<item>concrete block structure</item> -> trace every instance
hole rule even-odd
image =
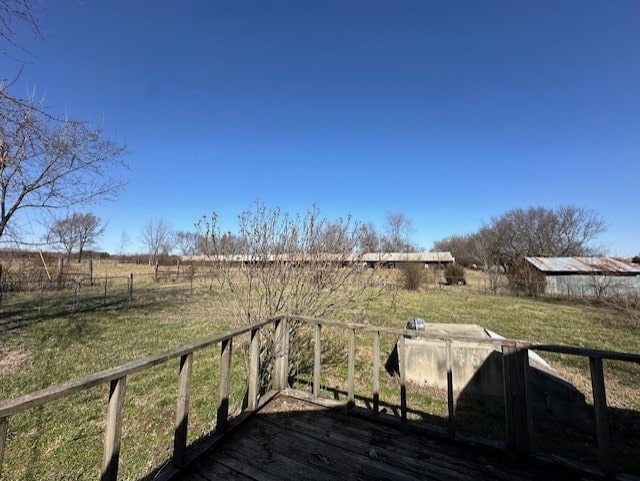
[[[492,339],[501,339],[499,335],[474,324],[433,324],[427,323],[424,332],[439,339],[405,338],[405,375],[408,382],[421,386],[447,390],[447,342],[441,339],[451,338],[451,351],[453,390],[456,402],[460,400],[501,404],[504,398],[503,364],[502,353],[497,346],[486,341]],[[585,396],[556,372],[536,353],[529,351],[528,396],[534,411],[550,414],[559,419],[570,420],[583,416],[585,404]]]

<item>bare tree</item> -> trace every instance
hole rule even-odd
[[[488,277],[489,281],[489,288],[492,293],[497,293],[499,284],[501,270],[499,265],[496,261],[496,250],[493,232],[484,227],[470,237],[469,246],[471,257],[474,263],[480,266]]]
[[[16,214],[23,210],[35,209],[40,212],[55,209],[65,209],[115,197],[124,186],[124,181],[119,175],[120,167],[125,166],[123,159],[124,147],[103,137],[101,128],[92,128],[80,121],[67,118],[59,119],[32,98],[22,99],[10,94],[10,89],[15,80],[9,81],[0,79],[0,238],[4,235]],[[39,33],[32,2],[25,0],[1,0],[0,5],[0,37],[12,46],[17,46],[14,37],[19,25],[24,25]]]
[[[457,263],[463,266],[468,267],[477,262],[476,261],[473,252],[473,236],[468,234],[466,235],[452,235],[443,239],[435,241],[432,248],[432,252],[451,252]]]
[[[124,151],[123,147],[103,138],[100,129],[89,129],[83,123],[71,120],[57,121],[27,104],[16,107],[6,96],[0,94],[0,109],[3,114],[0,118],[0,238],[4,233],[7,226],[19,210],[31,209],[44,210],[67,208],[113,198],[118,194],[124,185],[123,179],[114,174],[124,163],[122,159]]]
[[[561,206],[555,209],[549,209],[542,207],[534,207],[527,209],[514,209],[492,219],[484,227],[491,232],[494,255],[499,263],[503,264],[507,270],[513,259],[525,256],[587,256],[596,254],[598,249],[591,244],[606,228],[606,223],[596,211],[582,207],[570,206]]]
[[[197,249],[200,237],[198,233],[194,232],[184,231],[177,231],[174,236],[174,240],[175,246],[182,256],[190,256],[195,254]]]
[[[388,212],[386,216],[384,230],[384,236],[382,240],[382,249],[386,252],[411,252],[415,250],[411,242],[411,236],[413,233],[413,222],[404,212],[400,211]]]
[[[148,249],[149,257],[149,263],[154,264],[159,261],[160,256],[169,254],[173,246],[173,232],[170,226],[163,219],[149,220],[142,230],[140,239],[144,242]]]
[[[254,207],[240,215],[237,236],[220,230],[220,222],[216,214],[198,224],[199,232],[208,238],[208,257],[211,261],[213,274],[222,288],[231,293],[233,300],[225,299],[225,307],[232,310],[238,320],[245,323],[280,313],[316,316],[328,315],[347,307],[358,308],[369,285],[368,278],[373,272],[356,268],[342,268],[358,264],[356,250],[359,242],[360,226],[350,219],[329,221],[321,216],[319,210],[313,206],[304,216],[284,214],[278,209],[269,209],[258,201]]]
[[[381,240],[376,228],[372,223],[368,223],[361,226],[360,246],[360,251],[366,253],[373,253],[381,251]]]
[[[220,303],[220,308],[232,315],[238,324],[250,323],[279,313],[323,317],[348,310],[352,319],[365,315],[368,302],[384,291],[372,278],[375,274],[374,269],[362,269],[358,264],[358,254],[354,254],[359,243],[360,227],[350,219],[329,221],[321,216],[319,210],[313,206],[305,215],[290,215],[257,202],[251,209],[240,214],[237,235],[221,230],[219,217],[214,213],[210,219],[203,219],[198,225],[199,231],[207,240],[207,256],[210,262],[212,286],[217,286],[225,295],[213,297]],[[290,327],[291,346],[303,350],[309,347],[311,341],[294,322]],[[273,360],[273,345],[267,344],[261,354],[261,370],[265,377]]]
[[[119,241],[119,247],[118,251],[120,256],[122,257],[127,248],[131,245],[131,240],[127,232],[123,230]]]
[[[497,290],[500,272],[506,274],[512,288],[519,292],[524,288],[525,292],[536,293],[540,288],[536,284],[538,280],[531,273],[528,264],[522,261],[525,256],[584,256],[597,255],[598,249],[592,243],[606,228],[606,223],[595,210],[569,205],[555,208],[533,207],[526,209],[513,209],[493,218],[473,234],[463,235],[454,235],[434,243],[434,249],[451,250],[458,261],[478,264],[488,273],[493,293]]]
[[[70,216],[60,219],[54,220],[50,228],[47,236],[47,240],[62,246],[67,255],[67,260],[69,260],[73,251],[77,248],[78,254],[78,262],[81,262],[84,249],[89,246],[95,244],[99,236],[104,232],[104,228],[99,217],[91,213],[75,213]]]

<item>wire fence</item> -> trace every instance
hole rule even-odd
[[[85,281],[66,282],[59,286],[55,281],[29,282],[30,291],[4,291],[0,297],[0,333],[57,317],[95,311],[121,309],[131,304],[139,307],[161,302],[168,299],[186,298],[198,290],[205,289],[205,284],[198,279],[182,279],[178,281],[154,281],[154,275],[131,275],[127,276],[103,276],[90,284]]]
[[[91,260],[84,265],[74,265],[75,269],[53,276],[40,270],[37,277],[33,276],[18,275],[6,268],[0,270],[0,324],[8,319],[23,319],[44,314],[50,315],[101,308],[119,307],[134,300],[145,301],[168,295],[175,296],[192,294],[194,290],[203,289],[210,290],[214,288],[209,266],[176,264],[172,265],[120,265],[118,271],[122,272],[128,267],[138,271],[123,275],[94,275]],[[503,274],[498,275],[481,271],[467,271],[465,278],[447,279],[441,269],[427,269],[420,290],[428,292],[432,290],[446,290],[464,295],[475,294],[479,295],[526,296],[575,300],[595,300],[612,301],[637,309],[640,304],[640,290],[623,290],[611,279],[599,277],[586,278],[579,282],[556,282],[555,289],[550,290],[546,280],[528,280],[526,284],[516,284]],[[403,289],[402,268],[392,269],[385,268],[375,277],[380,285]]]

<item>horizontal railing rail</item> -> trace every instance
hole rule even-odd
[[[9,416],[25,410],[43,405],[47,403],[119,378],[125,377],[176,358],[183,356],[241,335],[275,322],[279,318],[270,318],[263,321],[224,332],[201,341],[183,346],[160,354],[149,356],[75,380],[39,390],[7,401],[0,402],[0,418]]]
[[[7,440],[10,417],[16,414],[100,385],[109,385],[109,392],[101,480],[108,481],[117,479],[122,425],[122,416],[127,380],[131,375],[179,358],[179,368],[177,376],[176,414],[171,465],[176,472],[186,463],[190,389],[194,352],[220,344],[220,378],[215,427],[212,432],[223,434],[228,429],[231,362],[234,340],[240,336],[250,335],[248,371],[248,400],[246,412],[253,412],[259,405],[260,375],[261,331],[268,326],[273,326],[274,363],[271,375],[272,390],[276,392],[288,389],[290,331],[296,323],[310,325],[314,342],[312,384],[312,397],[320,400],[322,364],[322,335],[324,328],[336,328],[348,331],[347,379],[346,406],[354,407],[356,399],[356,333],[371,334],[372,378],[371,412],[378,415],[380,405],[381,335],[397,337],[400,390],[400,418],[405,421],[408,413],[405,338],[410,337],[442,342],[446,346],[447,398],[450,434],[454,434],[453,342],[463,348],[465,342],[490,346],[502,352],[504,391],[504,408],[506,424],[505,445],[514,456],[524,459],[534,455],[531,439],[533,433],[527,389],[528,351],[534,350],[585,357],[589,359],[600,466],[605,475],[617,470],[612,461],[603,366],[602,360],[610,360],[640,363],[640,354],[618,352],[570,346],[543,344],[511,339],[481,339],[468,337],[436,335],[426,332],[300,316],[284,316],[280,315],[218,334],[212,337],[159,354],[149,356],[75,380],[56,385],[12,399],[0,402],[0,478]]]

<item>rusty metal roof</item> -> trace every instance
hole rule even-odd
[[[610,257],[525,257],[526,260],[539,270],[546,273],[587,273],[589,274],[598,273],[625,274],[630,275],[640,275],[640,266],[626,263]]]

